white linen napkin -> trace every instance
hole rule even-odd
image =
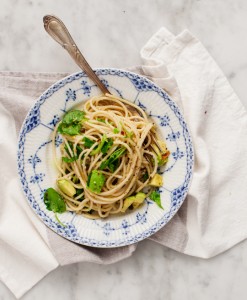
[[[195,152],[195,161],[194,174],[188,197],[179,211],[170,222],[150,239],[168,247],[187,254],[206,258],[214,256],[246,238],[247,234],[246,218],[247,204],[245,200],[247,189],[246,181],[247,173],[245,166],[247,159],[247,113],[219,68],[200,42],[186,30],[176,37],[162,27],[148,42],[141,51],[144,65],[133,70],[147,76],[167,91],[183,110],[192,135]],[[0,187],[2,192],[0,216],[0,278],[17,297],[21,296],[50,271],[61,265],[84,261],[100,263],[112,263],[129,256],[136,250],[136,245],[113,249],[94,249],[69,242],[49,230],[35,215],[27,203],[21,190],[16,169],[16,153],[17,133],[28,110],[36,98],[50,85],[67,74],[30,74],[4,72],[0,74],[0,140],[1,174]]]
[[[247,168],[247,115],[244,107],[234,92],[226,78],[220,69],[204,47],[190,32],[186,30],[176,37],[163,27],[149,40],[141,52],[144,63],[143,72],[159,85],[167,91],[183,110],[185,118],[191,131],[195,154],[194,174],[187,199],[187,212],[182,221],[186,227],[188,241],[183,252],[190,255],[208,258],[224,251],[247,237]],[[162,230],[150,238],[167,246],[167,242],[162,239]]]

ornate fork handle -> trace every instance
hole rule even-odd
[[[89,78],[99,87],[103,94],[110,93],[103,83],[101,82],[99,78],[92,69],[78,48],[65,25],[60,19],[55,16],[50,15],[46,15],[43,19],[45,29],[49,35],[65,49],[67,50],[70,55],[76,63],[81,69],[85,71]]]

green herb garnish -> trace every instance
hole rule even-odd
[[[63,223],[61,222],[57,215],[57,213],[54,213],[56,219],[61,226],[66,227],[68,227]]]
[[[88,188],[93,192],[98,193],[100,193],[105,182],[105,177],[101,172],[97,170],[93,170],[89,175],[87,183]]]
[[[126,149],[125,147],[121,147],[116,150],[109,156],[107,160],[103,161],[100,166],[100,170],[103,170],[108,167],[112,173],[114,169],[115,170],[117,160],[125,153]]]
[[[91,148],[91,146],[96,142],[86,137],[83,138],[84,146],[87,148]]]
[[[78,196],[83,193],[83,189],[76,189],[76,196]]]
[[[47,209],[54,212],[63,213],[65,210],[66,212],[66,206],[64,201],[62,197],[56,190],[52,188],[48,188],[45,193],[44,196],[44,202],[46,206]]]
[[[67,147],[67,143],[64,147],[65,150],[69,156],[69,158],[67,157],[62,157],[62,160],[67,163],[70,163],[78,159],[78,158],[80,154],[83,150],[79,145],[76,145],[76,155],[73,150],[74,149],[73,147],[73,143],[69,141]],[[68,148],[70,148],[70,149],[74,155],[72,157]]]
[[[121,131],[117,128],[114,128],[113,131],[114,134],[117,134]]]
[[[149,196],[151,200],[153,200],[162,210],[163,208],[161,204],[161,200],[160,193],[158,191],[154,191],[149,195],[151,196]]]
[[[73,162],[79,158],[76,156],[71,157],[73,158],[63,157],[62,156],[62,161],[67,162],[65,163],[69,163]]]
[[[147,181],[149,177],[149,175],[147,171],[142,177],[143,182]]]
[[[79,178],[75,175],[72,177],[72,182],[75,183],[75,184],[80,182]]]
[[[66,205],[62,197],[57,191],[52,188],[48,188],[44,194],[44,202],[46,206],[46,207],[49,211],[53,211],[57,220],[62,226],[66,227],[58,218],[56,213],[62,213],[66,211]]]
[[[80,196],[83,192],[83,189],[76,189],[76,193],[75,196],[76,197]],[[81,197],[76,200],[78,201],[82,201],[84,199],[81,195]]]
[[[80,134],[80,131],[82,126],[81,124],[77,124],[65,125],[62,123],[61,123],[58,128],[58,132],[62,134],[68,135],[72,136]]]
[[[78,123],[85,119],[85,112],[80,110],[72,110],[68,112],[64,115],[62,122],[65,124],[69,125],[73,123]]]
[[[82,126],[82,122],[88,119],[85,118],[85,112],[78,110],[72,110],[68,112],[67,112],[63,118],[62,121],[58,127],[58,132],[62,134],[71,135],[71,136],[80,134],[80,133]]]
[[[92,151],[91,151],[90,155],[93,156],[99,153],[101,150],[104,144],[107,140],[107,137],[104,133],[102,137],[102,138],[99,144],[96,149],[95,149]]]
[[[113,140],[114,139],[110,138],[106,140],[103,145],[101,149],[101,152],[104,154],[106,154],[109,149],[110,149],[113,144]]]
[[[102,137],[102,138],[99,144],[95,149],[91,151],[90,155],[93,156],[99,153],[99,152],[103,152],[101,153],[106,154],[109,149],[110,149],[113,144],[113,139],[111,138],[108,139],[106,135],[104,134]]]
[[[96,120],[103,123],[106,123],[105,120],[106,119],[98,118]]]
[[[125,137],[128,138],[132,139],[132,138],[134,134],[132,131],[126,131],[126,133]]]
[[[116,172],[117,167],[118,169],[119,163],[119,159],[116,159],[116,160],[108,165],[109,170],[113,173],[115,170]]]

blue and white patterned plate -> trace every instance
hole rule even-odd
[[[83,72],[73,74],[56,83],[43,93],[29,112],[24,122],[20,133],[18,147],[18,170],[23,189],[30,206],[46,225],[60,235],[76,243],[96,247],[117,247],[132,244],[144,239],[155,233],[169,221],[179,209],[186,196],[192,176],[193,164],[193,150],[191,138],[186,124],[180,110],[164,91],[145,78],[136,74],[116,69],[97,69],[96,72],[103,82],[112,93],[136,103],[151,116],[158,126],[162,137],[166,142],[171,153],[169,161],[163,173],[164,186],[160,188],[162,203],[164,210],[160,209],[157,205],[147,199],[144,205],[140,209],[121,216],[111,217],[105,220],[90,220],[74,213],[68,212],[58,215],[66,227],[61,226],[55,218],[54,213],[47,210],[43,201],[44,191],[49,187],[55,187],[55,181],[57,173],[52,158],[51,137],[55,124],[62,118],[63,114],[74,106],[86,100],[90,97],[100,94],[99,90]],[[61,138],[57,136],[56,143],[57,148],[61,143]]]

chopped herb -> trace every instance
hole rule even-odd
[[[62,197],[57,191],[52,188],[48,188],[45,193],[44,196],[44,202],[46,206],[47,209],[54,212],[57,220],[62,226],[66,227],[58,218],[56,213],[62,213],[66,211],[66,206],[64,201]]]
[[[149,195],[151,196],[149,196],[151,200],[153,200],[159,207],[163,209],[162,205],[161,204],[161,200],[160,193],[158,191],[154,191]]]
[[[119,159],[116,160],[108,165],[109,170],[113,173],[118,167],[119,165]]]
[[[80,182],[79,178],[75,175],[72,177],[72,182],[75,183],[75,184]]]
[[[107,160],[103,161],[100,166],[100,170],[103,170],[108,167],[110,170],[111,171],[115,169],[116,165],[116,161],[125,153],[126,149],[125,147],[121,147],[116,150],[109,156]]]
[[[102,137],[102,138],[97,148],[92,151],[91,151],[90,155],[93,156],[99,153],[101,150],[104,144],[107,140],[107,137],[104,133]]]
[[[121,131],[117,128],[114,128],[113,131],[114,134],[117,134]]]
[[[66,175],[70,173],[70,170],[66,169],[65,172]]]
[[[76,156],[74,153],[73,148],[73,143],[69,141],[68,143],[69,147],[67,145],[67,143],[64,147],[65,150],[69,156],[69,158],[65,157],[62,157],[62,160],[65,162],[69,163],[74,161],[77,160],[80,154],[83,150],[79,145],[76,145]],[[70,148],[70,149],[73,153],[74,155],[72,157],[68,148]]]
[[[78,157],[76,156],[71,157],[73,158],[63,157],[62,156],[62,161],[67,162],[65,163],[70,163],[75,161],[75,159],[76,161]]]
[[[80,132],[82,125],[80,124],[74,124],[68,125],[61,123],[58,128],[58,132],[62,134],[70,135],[72,136],[80,134]]]
[[[65,114],[62,121],[58,127],[58,131],[59,133],[73,136],[74,135],[80,134],[80,133],[82,126],[82,122],[86,120],[85,116],[85,112],[78,110],[71,110]]]
[[[96,193],[100,193],[105,182],[105,177],[101,172],[97,170],[93,170],[90,174],[88,178],[87,186],[91,191]]]
[[[92,173],[92,172],[88,175],[87,185],[88,187],[91,179]]]
[[[77,143],[76,148],[76,154],[79,156],[83,150]]]
[[[110,149],[113,144],[113,140],[114,139],[110,138],[106,140],[103,145],[101,151],[103,154],[106,154],[109,149]]]
[[[76,189],[76,196],[78,196],[83,193],[83,189]]]
[[[107,152],[113,144],[113,139],[111,138],[108,139],[106,135],[104,134],[99,144],[96,149],[95,148],[92,152],[91,150],[90,156],[91,154],[92,156],[97,154],[101,151],[104,154],[108,153]]]
[[[100,118],[97,118],[96,120],[103,123],[106,123],[104,119]]]
[[[91,148],[91,146],[96,142],[86,137],[83,138],[84,146],[87,148]]]
[[[76,193],[75,197],[76,197],[80,196],[83,192],[83,189],[76,189]],[[81,197],[76,200],[78,201],[82,201],[84,199],[82,195]]]
[[[126,133],[125,137],[127,138],[131,138],[131,140],[134,134],[132,131],[126,131]]]
[[[72,123],[78,123],[82,121],[84,118],[85,120],[85,112],[80,110],[72,110],[68,112],[67,112],[63,118],[62,122],[65,124],[70,125]]]
[[[143,176],[142,178],[143,182],[147,181],[149,177],[149,175],[147,171]]]
[[[69,145],[68,147],[66,143],[64,147],[64,148],[68,155],[71,156],[69,149],[73,152],[73,143],[69,141],[68,144]]]

